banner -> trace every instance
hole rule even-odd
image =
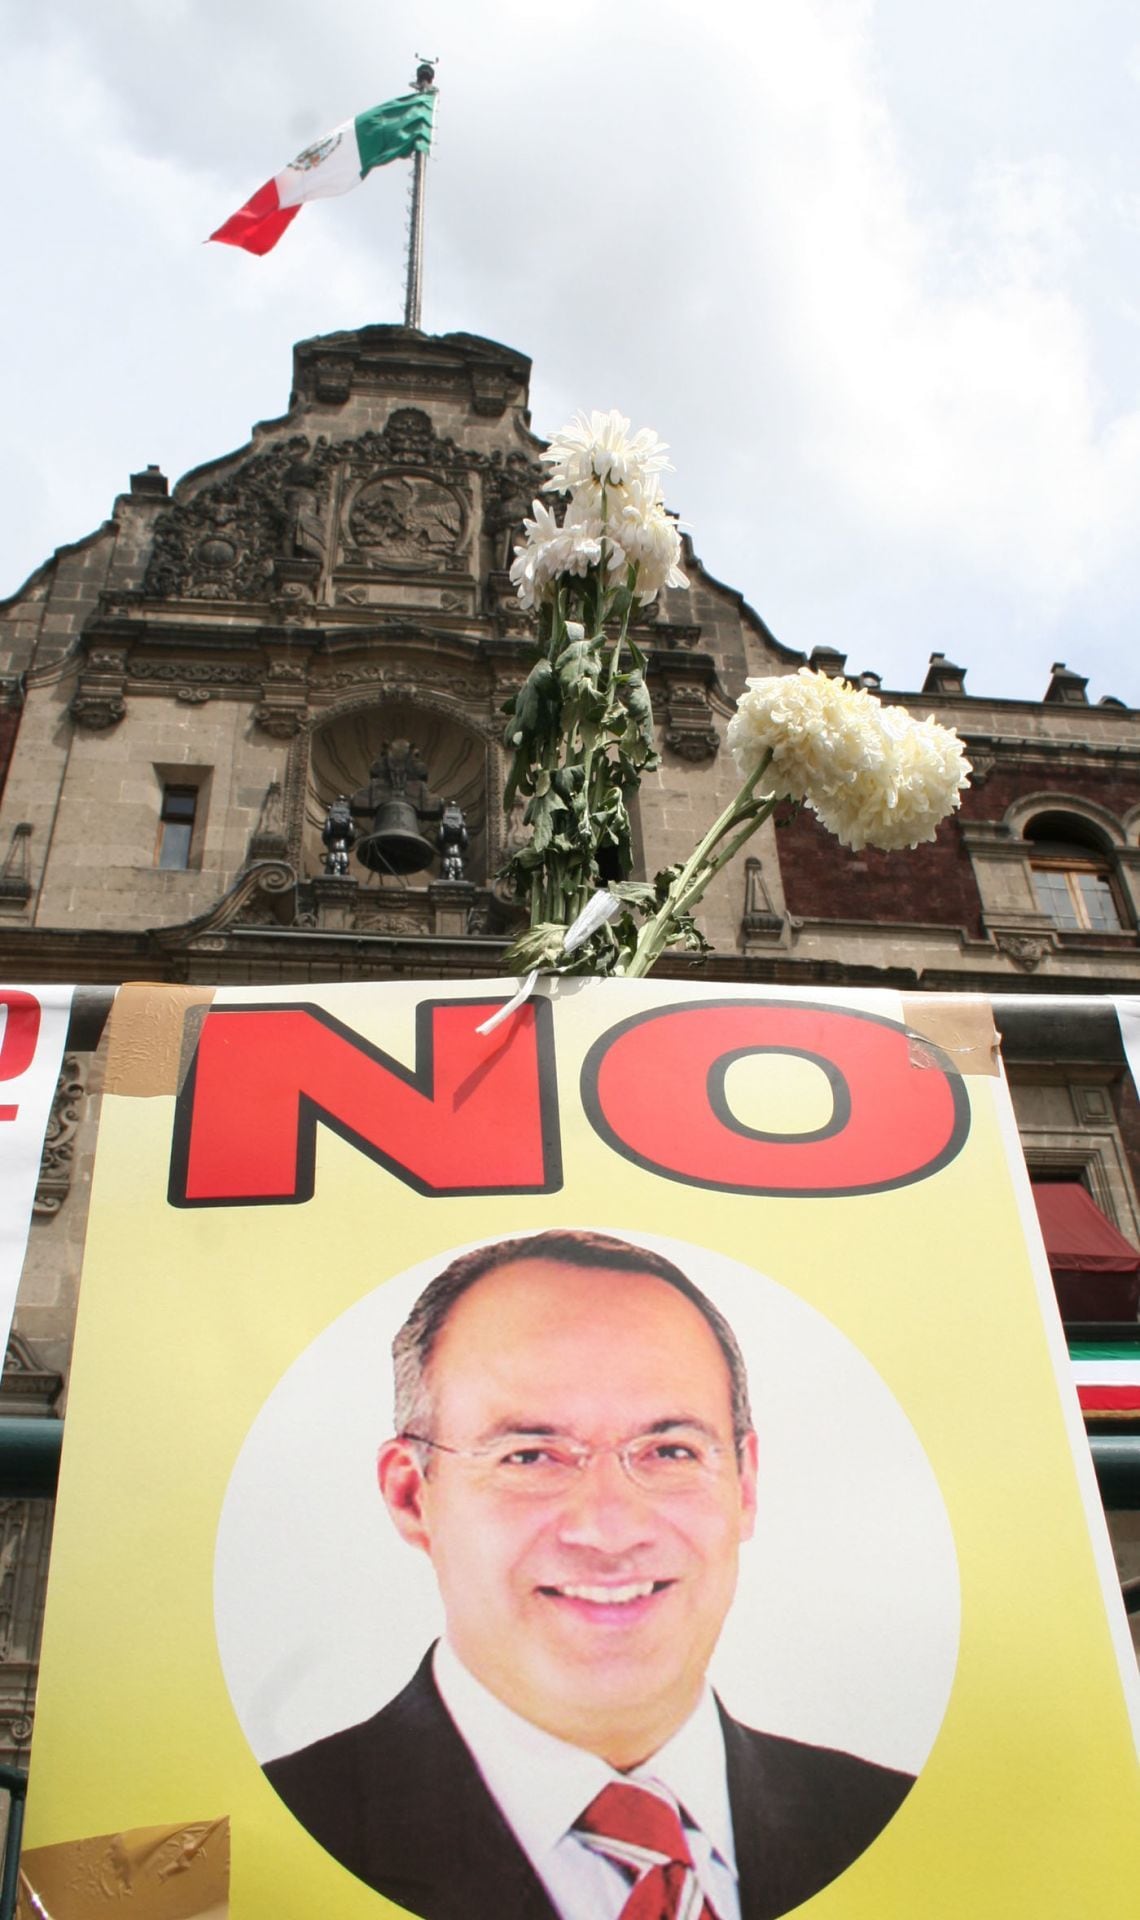
[[[69,986],[28,987],[0,986],[0,1169],[0,1353],[7,1342],[25,1253],[44,1144],[67,1035],[73,987]]]
[[[986,1003],[852,992],[698,991],[667,980],[547,982],[489,1035],[477,1030],[514,988],[457,981],[281,990],[124,987],[113,1014],[52,1565],[26,1831],[26,1914],[64,1881],[69,1849],[104,1863],[86,1882],[145,1916],[162,1911],[126,1868],[159,1832],[175,1863],[199,1838],[230,1868],[228,1910],[210,1881],[210,1913],[450,1920],[617,1920],[636,1886],[646,1911],[763,1920],[804,1907],[824,1920],[1107,1913],[1140,1877],[1140,1688],[1052,1288]]]

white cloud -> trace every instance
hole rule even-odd
[[[1054,66],[1022,0],[1011,0],[984,45],[938,42],[961,62],[939,95],[921,28],[889,0],[761,0],[752,10],[693,9],[679,0],[581,0],[573,25],[512,0],[489,7],[391,0],[379,49],[371,0],[242,0],[121,0],[109,9],[56,0],[50,10],[9,9],[0,109],[30,182],[9,204],[11,386],[0,592],[51,549],[101,520],[131,467],[159,459],[171,476],[242,441],[252,421],[284,409],[294,339],[401,314],[406,169],[383,170],[360,193],[307,210],[263,262],[201,240],[303,141],[410,80],[416,50],[440,53],[440,128],[428,209],[427,326],[488,333],[533,354],[535,424],[551,430],[580,405],[617,406],[670,439],[678,471],[669,491],[714,572],[742,590],[791,645],[838,644],[900,685],[915,684],[933,647],[967,659],[973,687],[1040,693],[1057,653],[1140,702],[1140,669],[1115,670],[1140,600],[1133,536],[1140,483],[1133,279],[1135,188],[1098,136],[1107,111],[1061,36]],[[1084,29],[1092,74],[1122,70],[1133,46],[1101,14]],[[980,68],[966,128],[957,80]],[[1025,47],[1041,98],[1025,106]]]
[[[779,304],[765,308],[764,329],[796,391],[797,424],[806,465],[877,543],[917,542],[1030,598],[1046,618],[1117,562],[1140,503],[1140,466],[1135,457],[1139,413],[1121,412],[1098,434],[1095,378],[1072,269],[1079,261],[1083,185],[1057,155],[982,165],[958,214],[917,203],[876,76],[864,16],[822,6],[801,8],[789,35],[752,44],[747,59],[772,151],[782,161],[787,191],[766,193],[763,239]]]

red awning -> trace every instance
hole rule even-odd
[[[1140,1268],[1140,1255],[1101,1211],[1083,1185],[1075,1181],[1033,1182],[1032,1186],[1044,1240],[1052,1269],[1078,1273],[1136,1273]]]

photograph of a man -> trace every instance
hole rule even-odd
[[[447,1627],[403,1692],[371,1719],[267,1764],[267,1777],[308,1832],[354,1875],[426,1920],[777,1920],[840,1875],[881,1831],[908,1793],[912,1778],[856,1756],[745,1728],[724,1712],[705,1676],[736,1587],[738,1553],[754,1531],[758,1465],[744,1362],[732,1328],[692,1281],[663,1255],[599,1233],[550,1232],[482,1247],[455,1260],[426,1287],[394,1342],[397,1434],[379,1450],[379,1488],[402,1540],[431,1559]]]

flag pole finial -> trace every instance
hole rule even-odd
[[[413,158],[413,174],[409,224],[408,257],[404,324],[407,328],[418,331],[421,327],[421,313],[424,207],[427,154],[417,150]],[[437,60],[417,55],[417,69],[413,89],[420,93],[435,92],[434,79]]]

